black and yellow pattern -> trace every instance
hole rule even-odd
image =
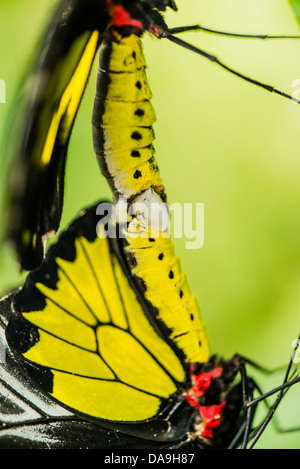
[[[15,310],[7,330],[7,338],[12,347],[28,361],[32,375],[43,390],[67,407],[87,417],[112,422],[145,422],[176,408],[183,401],[189,386],[189,363],[205,363],[209,358],[208,340],[196,299],[191,293],[170,239],[168,224],[162,228],[135,210],[130,212],[128,204],[127,220],[120,239],[108,239],[103,223],[98,223],[98,237],[96,231],[95,207],[80,217],[50,250],[40,269],[30,274],[24,287],[15,300]],[[100,67],[93,119],[94,143],[101,167],[113,186],[116,203],[121,195],[135,203],[142,202],[147,209],[154,202],[163,205],[165,198],[164,189],[155,159],[153,146],[155,113],[150,102],[151,94],[145,71],[146,65],[139,34],[130,34],[116,40],[109,32],[100,54]],[[61,99],[61,111],[56,113],[49,129],[41,160],[47,165],[52,156],[60,120],[68,106],[72,109],[67,88]],[[91,59],[99,38],[95,31],[91,36],[82,59],[77,68],[79,78],[85,58]],[[156,439],[166,439],[163,431]],[[74,91],[75,79],[69,88]]]
[[[7,410],[6,422],[0,430],[0,447],[35,447],[35,434],[39,437],[41,446],[64,447],[79,447],[118,448],[179,448],[185,446],[200,450],[208,447],[225,448],[230,444],[240,447],[244,429],[251,428],[253,414],[247,419],[243,403],[243,395],[256,387],[251,379],[233,384],[243,361],[238,355],[228,362],[209,360],[206,364],[190,366],[183,351],[170,336],[170,331],[160,319],[155,308],[142,293],[135,276],[129,273],[120,239],[106,237],[107,217],[100,218],[96,215],[99,205],[82,212],[49,250],[42,266],[28,275],[24,288],[6,300],[6,313],[0,303],[0,346],[3,342],[1,323],[5,315],[9,317],[6,335],[9,346],[7,369],[13,364],[14,368],[8,376],[8,382],[1,379],[7,376],[6,370],[0,376],[0,392],[7,393],[6,384],[10,386],[9,397],[12,407]],[[16,420],[11,417],[19,418],[21,428],[25,425],[24,437],[18,435]],[[216,421],[209,417],[217,409]],[[19,417],[12,414],[20,405]],[[38,394],[37,402],[32,401],[34,392]],[[216,436],[210,432],[217,427]],[[248,436],[241,447],[248,443]]]
[[[14,150],[14,163],[12,167],[11,183],[8,189],[8,202],[9,210],[6,237],[14,243],[22,270],[32,270],[42,262],[46,240],[57,231],[60,223],[64,198],[64,181],[67,150],[72,129],[96,53],[110,24],[118,27],[132,25],[141,32],[155,24],[161,27],[165,24],[158,10],[164,11],[168,6],[175,8],[173,0],[156,2],[154,6],[143,0],[136,2],[124,0],[60,0],[52,17],[30,79],[34,84],[30,83],[26,86],[32,90],[28,97],[23,119],[21,133]]]
[[[161,207],[165,199],[164,188],[154,156],[152,124],[155,120],[155,113],[150,102],[151,92],[145,72],[146,62],[143,53],[141,40],[138,35],[132,34],[117,41],[108,39],[100,51],[100,66],[93,120],[95,150],[104,173],[113,188],[116,202],[121,195],[135,203],[139,201],[146,211],[150,211],[154,204]],[[160,214],[142,220],[137,214],[139,205],[124,233],[127,243],[125,250],[131,272],[143,282],[146,297],[158,311],[158,316],[171,330],[171,339],[175,341],[184,352],[189,362],[206,362],[209,357],[209,347],[204,324],[195,298],[190,291],[178,257],[174,252],[174,246],[170,239],[167,220],[164,227],[156,221]]]
[[[22,268],[29,270],[40,264],[44,254],[44,246],[47,238],[58,230],[63,206],[64,190],[64,176],[67,150],[72,129],[96,53],[109,19],[108,13],[101,7],[101,3],[90,0],[86,2],[63,0],[56,9],[45,37],[43,47],[34,72],[34,89],[28,99],[22,133],[23,135],[16,148],[16,159],[12,181],[9,193],[10,205],[9,222],[7,237],[13,241],[17,249],[20,263]],[[89,8],[89,15],[85,16],[85,8]]]
[[[244,399],[252,398],[255,385],[245,374],[243,359],[238,356],[227,362],[209,357],[208,337],[195,297],[191,293],[170,239],[168,222],[161,226],[158,212],[154,218],[149,218],[146,210],[156,203],[164,212],[166,198],[165,191],[154,155],[154,131],[155,113],[150,102],[151,92],[147,81],[140,34],[146,28],[153,32],[164,23],[158,11],[174,5],[173,1],[62,0],[56,13],[52,34],[56,37],[47,46],[37,79],[36,95],[32,102],[29,125],[26,129],[25,158],[20,160],[20,170],[25,168],[23,181],[15,195],[15,216],[24,208],[24,213],[12,230],[12,237],[18,246],[22,267],[32,268],[43,260],[43,239],[58,228],[63,200],[63,183],[66,151],[72,127],[96,51],[105,34],[105,42],[100,55],[100,65],[93,117],[94,146],[101,168],[113,191],[115,204],[126,197],[126,220],[121,227],[115,219],[98,218],[96,205],[82,212],[49,250],[40,267],[30,273],[23,288],[11,299],[6,336],[13,362],[18,361],[32,388],[36,385],[38,395],[52,403],[49,407],[61,421],[80,417],[80,423],[97,422],[95,433],[104,427],[124,433],[123,448],[128,440],[128,435],[157,443],[161,441],[174,448],[193,442],[197,448],[247,445],[253,415],[244,409]],[[120,237],[107,237],[109,227],[120,229]],[[49,414],[36,412],[35,418],[48,422]],[[104,432],[105,444],[109,444],[109,432]],[[17,395],[20,379],[16,387],[10,385]],[[239,372],[243,382],[235,380]],[[28,217],[28,207],[34,214]]]
[[[189,371],[190,362],[206,362],[209,357],[207,336],[195,298],[191,295],[169,236],[168,227],[161,229],[135,211],[127,214],[127,226],[122,228],[126,239],[110,239],[105,236],[104,224],[98,223],[98,237],[96,231],[97,222],[94,207],[79,218],[50,250],[40,268],[29,275],[24,287],[14,300],[14,309],[7,330],[7,339],[12,348],[25,359],[24,367],[39,387],[65,406],[90,419],[100,419],[113,425],[119,423],[159,421],[159,429],[169,427],[169,420],[159,419],[165,414],[169,416],[183,403],[186,415],[192,415],[194,411],[184,400],[190,384]],[[100,68],[93,116],[94,146],[102,169],[112,186],[116,203],[121,195],[136,203],[163,204],[166,200],[153,149],[155,112],[150,102],[151,94],[145,72],[146,65],[138,30],[132,17],[126,31],[113,27],[106,34],[106,41],[100,56]],[[30,228],[19,229],[22,265],[29,267],[36,264],[42,253],[36,246],[49,231],[58,229],[51,221],[60,219],[56,204],[62,188],[66,149],[74,121],[106,19],[100,27],[94,27],[94,21],[88,16],[88,25],[71,34],[72,40],[66,52],[56,55],[57,62],[48,78],[46,92],[40,93],[44,101],[34,100],[32,121],[41,131],[36,133],[29,129],[29,134],[33,140],[26,162],[31,169],[36,161],[35,178],[43,175],[55,186],[46,201],[51,205],[37,210],[37,217],[52,217],[46,229],[39,227],[36,218]],[[75,16],[79,20],[80,7],[67,13],[65,0],[59,15],[57,35],[67,17],[69,32]],[[174,431],[153,433],[146,430],[147,438],[162,439],[174,438]],[[54,52],[55,40],[48,49],[47,67],[52,63],[49,59]],[[141,427],[135,427],[132,433],[141,434]],[[108,8],[111,14],[116,5],[113,1]],[[28,195],[36,195],[33,189]]]
[[[163,193],[164,189],[154,154],[153,142],[155,137],[152,125],[156,120],[156,115],[150,100],[152,96],[145,71],[146,67],[146,62],[143,54],[141,41],[137,35],[133,34],[118,41],[107,40],[100,52],[100,63],[93,117],[93,133],[94,147],[101,168],[117,197],[121,195],[129,199],[152,186],[159,193]]]
[[[65,405],[91,417],[120,422],[138,422],[153,418],[181,397],[186,385],[187,362],[183,353],[168,336],[169,330],[162,325],[152,306],[137,289],[119,250],[117,239],[113,240],[106,237],[103,224],[98,222],[95,206],[80,216],[61,237],[59,243],[50,248],[43,266],[38,270],[30,274],[23,289],[15,298],[15,311],[7,329],[8,340],[12,347],[31,363],[37,365],[35,376],[40,386]],[[17,312],[22,310],[22,316]]]
[[[202,319],[196,298],[190,291],[185,274],[181,268],[179,257],[175,255],[174,246],[168,233],[157,231],[147,227],[135,219],[129,224],[127,232],[127,244],[124,250],[133,275],[139,278],[144,289],[145,298],[157,309],[157,315],[170,330],[170,337],[184,353],[187,361],[191,363],[207,362],[209,358],[209,345],[205,325]],[[137,227],[139,235],[137,236]]]

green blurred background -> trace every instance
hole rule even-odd
[[[155,126],[157,158],[167,190],[169,202],[205,203],[205,245],[197,251],[185,249],[185,240],[177,239],[176,246],[193,291],[197,295],[208,329],[213,351],[227,358],[237,352],[270,368],[287,363],[292,350],[291,343],[299,334],[300,288],[300,192],[299,188],[300,158],[299,150],[300,106],[242,81],[200,57],[165,40],[145,37],[144,43],[149,79],[158,120]],[[300,34],[299,28],[288,0],[178,0],[179,12],[166,15],[169,26],[199,23],[210,28],[243,33]],[[201,33],[185,33],[183,38],[215,54],[227,64],[240,71],[289,93],[293,93],[292,82],[300,77],[300,41],[265,41],[223,38]],[[0,140],[5,139],[8,112],[16,92],[19,79],[35,48],[36,42],[56,1],[52,0],[0,0],[0,78],[6,81],[6,104],[0,104]],[[91,116],[95,86],[96,64],[72,134],[67,169],[66,194],[62,228],[68,223],[82,207],[101,198],[111,197],[107,184],[100,174],[92,149]],[[19,273],[13,253],[8,246],[2,246],[0,252],[0,289],[2,293],[19,284],[24,276]],[[284,427],[300,425],[299,385],[288,393],[277,414],[278,420]],[[257,447],[264,448],[300,448],[300,433],[277,434],[271,424]],[[254,370],[253,374],[265,390],[277,385],[282,377],[280,373],[267,377]],[[1,173],[1,186],[5,189],[5,174]],[[1,159],[5,160],[7,154],[1,153]]]

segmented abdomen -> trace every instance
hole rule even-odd
[[[93,116],[93,131],[94,147],[102,172],[108,180],[112,189],[116,195],[122,195],[129,199],[150,187],[155,187],[158,193],[162,193],[164,188],[154,156],[155,151],[152,144],[155,137],[152,125],[156,119],[155,111],[150,101],[151,93],[145,72],[146,64],[142,51],[142,44],[136,35],[130,35],[119,42],[108,41],[102,46],[100,54],[100,62]]]
[[[169,235],[169,224],[164,223],[164,227],[158,223],[158,210],[149,214],[155,204],[162,209],[163,219],[166,215],[164,188],[154,156],[154,132],[152,126],[156,119],[154,110],[150,102],[151,94],[145,71],[146,65],[140,38],[133,34],[119,42],[107,41],[100,52],[100,64],[93,118],[94,147],[103,173],[110,183],[117,201],[120,196],[124,196],[136,205],[129,214],[125,235],[126,241],[124,248],[131,273],[139,279],[144,289],[144,295],[154,308],[157,318],[163,322],[172,342],[177,344],[186,357],[187,362],[206,362],[209,357],[209,346],[205,327],[196,299],[191,293]]]

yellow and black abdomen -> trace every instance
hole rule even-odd
[[[155,137],[152,125],[156,119],[155,111],[150,101],[151,93],[145,72],[146,64],[142,49],[142,44],[138,36],[133,34],[120,40],[120,42],[108,41],[102,46],[100,54],[100,66],[98,74],[97,86],[92,123],[94,147],[102,172],[107,179],[116,197],[122,195],[129,199],[151,187],[159,194],[163,193],[163,185],[154,156],[153,142]]]
[[[150,302],[155,311],[154,316],[165,325],[168,331],[168,339],[182,351],[187,363],[201,363],[209,361],[210,348],[205,325],[196,299],[190,290],[185,274],[182,270],[179,257],[175,253],[173,243],[168,232],[157,231],[145,226],[135,218],[128,224],[126,240],[127,245],[124,249],[126,256],[131,267],[131,273],[141,280],[145,298]]]

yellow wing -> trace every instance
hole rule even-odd
[[[31,363],[38,365],[34,373],[40,386],[66,406],[91,417],[113,421],[140,422],[154,417],[181,394],[185,386],[186,372],[182,353],[167,337],[154,316],[150,303],[135,290],[117,247],[117,241],[104,237],[104,223],[98,224],[98,237],[96,233],[97,219],[94,208],[89,210],[71,225],[68,231],[62,234],[58,243],[50,249],[42,266],[30,274],[23,289],[16,298],[15,307],[17,313],[13,315],[7,330],[7,338],[12,347]]]

